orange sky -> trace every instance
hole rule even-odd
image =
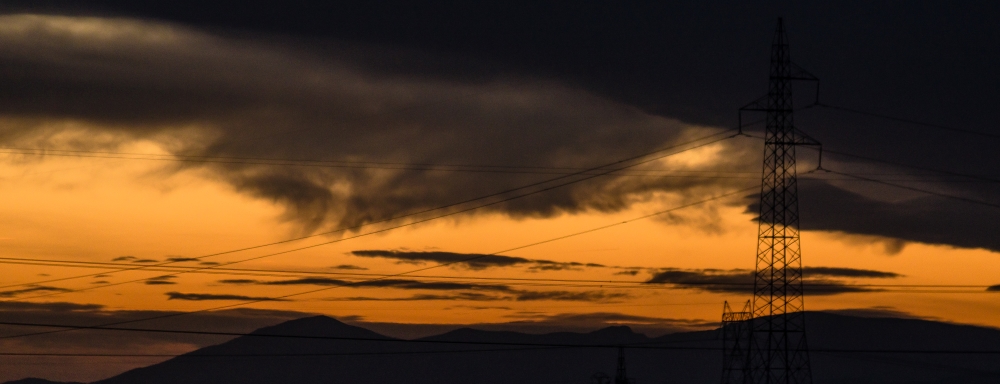
[[[2,257],[108,262],[123,255],[160,260],[170,257],[192,257],[299,236],[298,226],[280,221],[281,207],[241,195],[193,170],[174,174],[164,171],[165,162],[62,157],[26,158],[4,155],[0,198],[7,202],[0,211]],[[505,254],[527,258],[655,268],[718,269],[751,268],[757,228],[742,208],[716,202],[675,212],[672,221],[648,219]],[[232,266],[241,268],[325,271],[336,265],[349,264],[369,268],[361,273],[398,273],[429,265],[398,264],[385,259],[364,259],[347,254],[360,249],[435,250],[464,253],[490,253],[625,220],[678,205],[677,197],[664,195],[620,213],[565,214],[555,218],[514,220],[500,215],[461,216]],[[538,301],[487,303],[446,301],[332,301],[328,299],[359,296],[402,297],[413,293],[389,289],[339,288],[298,297],[289,302],[252,304],[253,308],[270,308],[322,313],[336,316],[357,315],[371,321],[433,323],[510,322],[518,312],[567,313],[616,312],[652,317],[717,321],[723,299],[741,303],[749,297],[674,289],[616,289],[630,297],[595,303]],[[851,282],[866,283],[993,285],[1000,261],[992,252],[910,243],[897,253],[887,253],[886,239],[807,231],[803,235],[803,259],[806,266],[845,267],[888,271],[906,275],[896,279],[856,279]],[[268,287],[219,285],[216,280],[241,277],[185,273],[171,285],[131,284],[35,299],[103,304],[112,309],[197,310],[233,302],[166,300],[165,291],[273,296],[315,289],[309,286]],[[978,287],[975,293],[861,293],[807,297],[807,309],[818,310],[888,307],[920,316],[955,322],[1000,326],[1000,302]],[[596,268],[577,271],[533,272],[511,267],[478,271],[447,267],[419,273],[425,275],[642,281],[649,275],[615,276],[617,270]],[[16,284],[95,272],[91,269],[5,265],[4,285]],[[225,262],[292,248],[286,245],[221,256],[209,260]],[[100,279],[112,282],[163,275],[159,272],[139,271],[119,273]],[[93,286],[94,277],[46,284],[71,289]],[[709,148],[696,156],[674,161],[674,166],[711,160],[715,153]],[[138,142],[126,151],[157,152],[155,145]],[[321,236],[300,243],[309,244],[336,239]],[[535,287],[539,289],[596,289],[592,288]]]

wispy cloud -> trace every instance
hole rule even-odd
[[[27,288],[15,290],[4,291],[0,292],[0,297],[8,298],[30,293],[51,292],[70,292],[71,290],[63,288],[47,286],[32,286]]]
[[[135,256],[119,256],[121,257],[116,257],[111,260],[116,262],[125,261],[135,263],[153,263],[158,262],[158,260],[145,258],[139,258]]]
[[[39,303],[29,302],[7,301],[0,301],[0,312],[18,312],[22,311],[35,312],[63,312],[86,311],[96,311],[105,308],[105,305],[93,304],[87,304],[64,302],[51,302]]]
[[[742,293],[752,293],[754,285],[754,271],[742,269],[726,270],[710,269],[698,270],[676,269],[666,269],[654,274],[647,282],[651,284],[670,284],[683,288],[696,289],[713,292]],[[805,293],[811,295],[829,295],[845,293],[875,291],[876,289],[860,286],[855,286],[836,278],[894,278],[903,276],[897,273],[871,270],[835,267],[803,267],[803,273],[802,282]]]
[[[473,270],[480,270],[491,268],[518,266],[526,266],[531,271],[544,271],[567,270],[587,268],[600,268],[606,266],[594,263],[565,262],[537,259],[529,259],[520,257],[472,253],[459,253],[439,251],[408,251],[386,250],[357,250],[350,253],[354,256],[362,257],[391,259],[406,263],[418,263],[431,262],[454,265]]]
[[[218,294],[196,293],[167,292],[168,300],[204,301],[287,301],[289,300],[275,298],[250,296],[231,294]]]
[[[363,267],[359,266],[346,264],[341,264],[343,265],[339,265],[331,267],[329,267],[333,269],[344,270],[368,270],[368,268]]]
[[[168,259],[167,257],[167,261],[174,262],[193,262],[201,260],[197,258],[183,257],[169,257]]]
[[[903,275],[897,273],[891,272],[863,269],[839,267],[803,267],[802,270],[804,277],[820,276],[853,278],[894,278],[903,277]]]
[[[220,280],[219,282],[225,284],[247,285],[248,284],[277,286],[298,285],[331,286],[339,286],[361,288],[369,287],[417,290],[466,290],[511,291],[510,286],[498,284],[485,284],[450,282],[429,282],[407,279],[387,279],[354,281],[317,277],[284,280],[274,280],[266,281],[246,279],[234,279]]]
[[[508,300],[505,296],[493,294],[489,294],[473,292],[459,292],[457,293],[444,295],[440,294],[418,294],[405,297],[377,297],[365,296],[343,297],[331,298],[323,299],[326,301],[422,301],[455,301],[459,300],[466,301],[495,301]]]
[[[597,302],[609,302],[630,297],[627,293],[619,292],[593,291],[518,291],[515,297],[517,301],[541,301],[545,300],[552,301],[574,301]]]
[[[170,280],[176,279],[178,277],[174,275],[162,275],[164,276],[159,276],[147,279],[144,283],[147,285],[173,285],[178,283]]]
[[[452,301],[457,300],[480,301],[572,301],[595,302],[611,302],[629,297],[627,293],[596,290],[567,291],[561,290],[519,290],[503,284],[485,284],[458,282],[443,282],[435,281],[429,282],[405,279],[386,279],[351,282],[343,280],[323,278],[304,278],[300,279],[264,281],[245,279],[220,280],[219,283],[237,285],[266,285],[270,286],[293,285],[338,286],[357,288],[380,288],[406,290],[448,291],[448,294],[419,294],[406,297],[381,297],[361,296],[326,299],[332,301],[430,301],[443,300]]]

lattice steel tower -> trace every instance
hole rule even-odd
[[[818,145],[816,141],[798,131],[793,124],[792,80],[818,80],[792,63],[789,58],[789,47],[782,22],[779,18],[771,49],[769,88],[767,95],[744,107],[740,111],[766,111],[766,125],[757,251],[752,306],[752,318],[749,322],[746,354],[737,358],[744,359],[741,374],[730,372],[722,379],[747,384],[812,383],[805,333],[801,260],[795,146],[800,145]]]
[[[632,382],[627,375],[626,369],[625,352],[625,348],[619,345],[618,350],[618,361],[615,380],[613,384],[631,384]]]

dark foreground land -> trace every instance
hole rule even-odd
[[[588,383],[596,371],[615,374],[617,350],[613,348],[577,348],[544,346],[461,344],[468,342],[565,345],[634,345],[626,350],[628,373],[640,384],[683,383],[719,383],[722,360],[718,331],[679,333],[651,339],[626,327],[612,327],[589,333],[556,333],[541,335],[462,329],[418,340],[448,341],[461,343],[406,343],[323,316],[295,320],[256,331],[259,335],[307,336],[312,338],[242,337],[160,363],[96,382],[100,384],[138,384],[183,383],[189,384],[250,383],[325,384],[332,383],[375,384],[396,383],[429,384]],[[1000,330],[913,319],[852,317],[825,313],[808,313],[807,322],[814,378],[816,384],[849,383],[1000,383],[1000,354],[980,352],[1000,350]],[[27,379],[5,384],[44,384],[50,381]],[[893,351],[874,353],[862,350]]]

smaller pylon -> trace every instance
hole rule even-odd
[[[721,329],[723,340],[723,369],[722,384],[743,384],[746,379],[746,371],[748,363],[748,347],[752,316],[751,301],[748,300],[741,311],[733,311],[726,300],[724,304]]]
[[[624,353],[625,349],[623,346],[618,346],[618,362],[617,371],[614,383],[617,384],[631,384],[631,380],[627,377],[625,355]]]
[[[591,384],[611,384],[611,380],[609,376],[605,373],[601,372],[598,372],[591,376]]]

